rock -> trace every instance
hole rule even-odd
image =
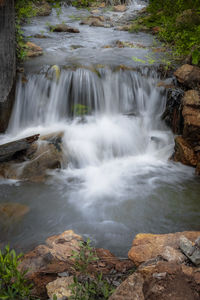
[[[39,297],[47,299],[46,292],[46,285],[51,282],[57,279],[58,273],[69,272],[74,275],[73,262],[71,258],[72,253],[79,250],[79,244],[82,239],[79,235],[75,234],[72,230],[68,230],[62,233],[62,234],[50,237],[46,240],[46,244],[37,246],[34,250],[24,255],[21,262],[19,266],[19,271],[24,271],[28,269],[28,273],[26,274],[26,278],[31,281],[34,285],[34,289],[33,293]]]
[[[200,108],[200,95],[198,91],[194,90],[189,90],[185,92],[183,100],[183,105],[190,106],[194,108]]]
[[[172,233],[168,234],[157,234],[159,235],[151,234],[138,234],[133,241],[132,246],[128,254],[129,259],[131,259],[135,264],[137,266],[144,262],[157,257],[163,257],[164,252],[164,259],[168,259],[170,261],[175,261],[179,264],[182,260],[182,254],[174,251],[168,247],[170,247],[176,250],[180,249],[179,248],[179,239],[182,234],[192,241],[195,241],[200,234],[200,232],[185,231],[185,232]]]
[[[123,26],[119,26],[115,29],[117,30],[122,31],[127,31],[131,30],[132,26],[133,25],[121,25]]]
[[[200,288],[195,278],[195,273],[193,269],[191,272],[186,271],[187,266],[183,272],[182,266],[184,265],[177,264],[173,262],[158,262],[156,265],[152,266],[151,272],[145,274],[141,268],[139,272],[142,276],[144,280],[143,288],[144,298],[150,300],[160,299],[165,300],[171,299],[176,300],[195,300],[199,299]]]
[[[37,17],[38,16],[47,16],[51,14],[52,9],[48,2],[44,1],[39,1],[34,3],[33,4],[33,8],[35,9]]]
[[[28,280],[33,282],[35,287],[33,293],[39,297],[46,299],[46,285],[59,277],[64,278],[62,281],[57,281],[53,286],[58,288],[58,292],[62,290],[63,292],[63,284],[67,285],[64,279],[69,278],[69,276],[76,274],[74,266],[74,260],[71,256],[73,255],[73,251],[78,252],[80,248],[80,242],[82,238],[71,230],[67,230],[61,234],[47,238],[45,245],[39,245],[32,251],[24,255],[18,270],[24,271],[28,269],[26,276]],[[112,279],[115,273],[117,278],[120,276],[126,276],[127,272],[135,266],[133,264],[129,259],[121,260],[115,257],[109,250],[102,249],[96,249],[96,255],[100,259],[91,263],[88,268],[88,272],[93,276],[97,273],[101,273]],[[116,274],[120,271],[120,275]],[[52,292],[53,294],[53,289],[50,288]],[[77,276],[80,275],[78,272]]]
[[[15,222],[21,220],[22,217],[28,213],[30,209],[28,206],[18,203],[0,203],[0,223],[6,223],[9,221]]]
[[[99,8],[105,8],[106,5],[105,2],[102,2],[99,6]]]
[[[48,36],[43,34],[35,34],[34,37],[37,38],[41,39],[48,38]]]
[[[200,84],[200,68],[196,66],[188,65],[190,64],[186,64],[184,65],[183,65],[179,68],[178,68],[174,74],[177,78],[178,82],[179,82],[187,87],[193,88]]]
[[[191,166],[196,166],[197,164],[197,157],[194,151],[188,142],[181,136],[177,136],[175,139],[175,148],[174,161],[183,163],[183,164]]]
[[[91,13],[94,14],[99,14],[100,12],[100,10],[98,9],[94,9],[96,10],[92,10]]]
[[[186,237],[182,236],[181,235],[179,244],[180,248],[183,252],[189,259],[191,261],[197,266],[200,266],[200,245],[199,241],[200,237],[195,241],[195,244],[194,244],[189,240]]]
[[[152,28],[152,33],[155,34],[159,33],[161,31],[161,27],[157,26]]]
[[[182,113],[184,120],[183,137],[187,138],[193,141],[199,141],[200,139],[200,109],[196,109],[192,107],[186,106],[184,106]]]
[[[127,9],[126,5],[117,5],[113,7],[113,11],[118,12],[125,12]]]
[[[47,174],[47,170],[50,169],[60,168],[62,163],[62,132],[60,133],[56,133],[41,137],[39,141],[31,144],[24,154],[24,155],[20,157],[20,161],[18,160],[14,160],[0,164],[0,176],[8,179],[27,180],[35,182],[42,182],[46,180]]]
[[[47,293],[50,299],[53,299],[53,296],[56,295],[57,299],[62,299],[66,297],[67,300],[72,294],[71,290],[69,289],[69,285],[73,284],[74,283],[73,276],[68,276],[70,277],[66,277],[58,278],[54,281],[47,284],[46,289],[47,289]]]
[[[140,300],[144,300],[143,288],[144,280],[142,276],[138,273],[133,273],[135,274],[130,275],[114,292],[109,298],[109,300],[136,300],[136,299]]]
[[[200,17],[198,13],[195,10],[191,9],[186,9],[188,10],[184,10],[181,14],[177,16],[176,21],[176,26],[183,27],[198,25],[200,24]]]
[[[89,26],[102,27],[104,27],[104,25],[100,20],[96,19],[95,19],[91,21]]]
[[[27,42],[26,44],[27,50],[27,57],[35,57],[39,56],[43,54],[43,52],[42,48],[31,42]]]
[[[76,28],[71,27],[65,24],[58,24],[54,26],[50,25],[52,26],[49,27],[51,31],[56,32],[63,32],[76,33],[80,33],[80,31]]]
[[[162,119],[164,119],[166,123],[172,130],[175,134],[182,134],[183,126],[182,107],[182,98],[184,94],[184,92],[182,89],[178,88],[170,88],[167,92],[167,100],[166,107],[165,111],[162,116]]]

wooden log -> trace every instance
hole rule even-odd
[[[38,139],[40,135],[38,134],[31,136],[21,139],[4,144],[0,145],[0,159],[1,163],[3,161],[11,160],[13,156],[17,153],[21,151],[27,150],[31,144],[38,140]]]

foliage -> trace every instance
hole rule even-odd
[[[80,277],[74,276],[74,283],[70,287],[72,294],[70,297],[71,300],[95,300],[102,299],[106,300],[110,297],[114,290],[107,281],[103,279],[102,273],[99,273],[92,276],[89,273],[89,264],[98,260],[95,250],[90,244],[90,240],[88,238],[87,242],[80,242],[80,248],[79,252],[73,251],[72,259],[74,260],[74,266],[75,270],[81,273]],[[82,281],[80,278],[82,275]]]
[[[179,58],[183,58],[187,56],[191,56],[192,62],[194,64],[200,64],[200,0],[150,0],[149,5],[147,9],[148,15],[145,16],[138,19],[133,26],[133,30],[138,30],[143,28],[152,29],[157,26],[158,32],[158,37],[172,48],[174,57]]]
[[[83,116],[89,113],[90,112],[90,108],[88,106],[81,104],[77,103],[79,104],[74,104],[73,109],[72,107],[72,112],[73,112],[75,116]]]
[[[87,8],[91,6],[91,4],[95,1],[93,0],[72,0],[72,5],[78,8]]]
[[[10,249],[7,245],[3,251],[0,250],[0,299],[3,300],[13,300],[34,299],[30,297],[30,291],[31,285],[28,284],[26,278],[25,280],[25,276],[26,272],[20,272],[18,269],[19,261],[22,255],[16,255],[15,251]]]

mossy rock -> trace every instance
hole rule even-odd
[[[195,25],[200,25],[200,16],[196,11],[191,9],[186,9],[188,10],[184,10],[181,14],[177,16],[176,21],[176,26],[181,27],[193,27]]]

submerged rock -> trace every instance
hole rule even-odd
[[[18,203],[0,203],[0,222],[3,223],[10,221],[15,222],[21,220],[22,217],[28,213],[30,209],[28,206]]]

